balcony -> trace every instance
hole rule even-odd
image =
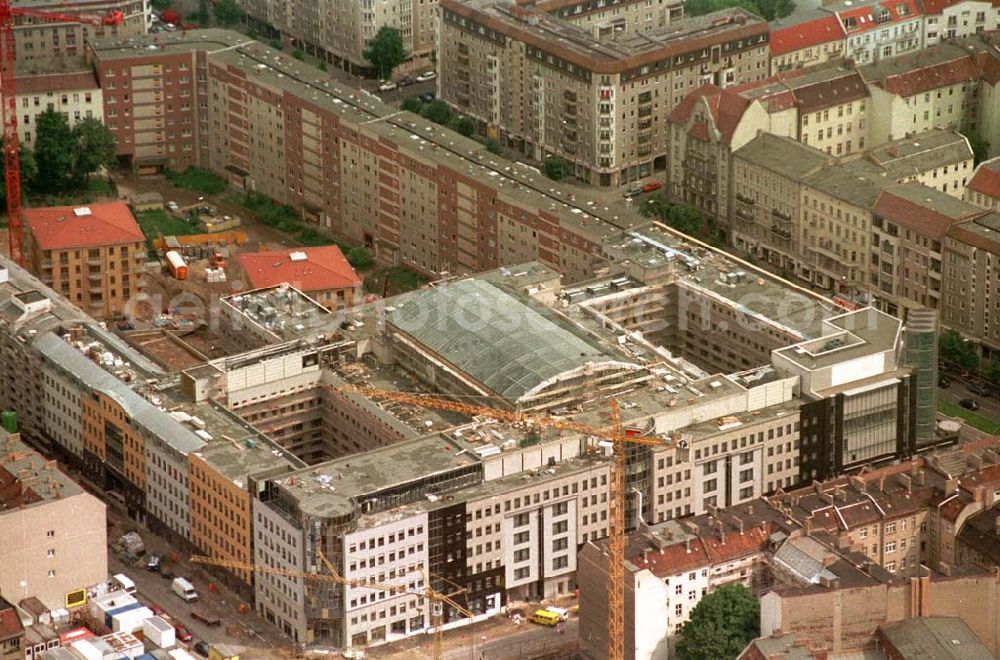
[[[639,118],[649,117],[652,113],[652,107],[648,106],[644,106],[639,108],[638,113],[637,112]]]
[[[89,266],[102,266],[102,259],[99,257],[94,257],[86,259],[86,264]]]
[[[790,240],[792,236],[792,232],[785,227],[777,225],[772,225],[771,230],[776,236],[783,238],[787,240]]]

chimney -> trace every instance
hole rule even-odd
[[[805,518],[803,526],[805,535],[807,536],[811,535],[812,527],[812,518]]]
[[[882,493],[886,493],[885,486],[885,475],[882,475],[879,479],[879,489]]]
[[[833,496],[829,492],[817,490],[820,500],[828,504],[832,504],[834,500]]]
[[[739,532],[741,536],[743,535],[745,530],[744,527],[744,523],[742,519],[738,516],[734,516],[734,523]]]
[[[995,520],[995,535],[1000,536],[1000,516],[998,516]]]
[[[691,539],[690,535],[685,537],[685,542],[686,552],[689,553],[691,552]]]
[[[649,549],[647,548],[642,549],[643,561],[644,564],[648,564]]]
[[[917,473],[917,484],[921,487],[925,485],[926,470],[922,469]]]
[[[908,495],[912,493],[912,480],[910,476],[906,474],[899,474],[899,479],[902,484],[905,488]]]
[[[867,482],[863,479],[859,477],[853,476],[849,476],[849,483],[856,489],[860,492],[863,493],[867,492]]]
[[[976,454],[968,454],[966,460],[967,464],[975,470],[981,470],[983,462],[981,457]]]
[[[723,546],[726,542],[725,528],[725,524],[720,520],[715,521],[715,526],[719,534],[720,541]]]
[[[913,460],[910,464],[910,468],[909,472],[911,477],[916,477],[920,470],[920,466],[917,460]]]
[[[954,478],[950,478],[945,482],[944,487],[944,494],[949,495],[955,493],[958,489],[958,480]]]

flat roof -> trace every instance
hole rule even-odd
[[[801,180],[819,168],[835,161],[831,156],[815,148],[788,137],[774,135],[769,133],[762,133],[735,152],[734,156],[793,180]]]
[[[973,153],[967,139],[957,131],[933,129],[929,131],[883,144],[868,151],[867,158],[886,169],[893,178],[903,178],[964,161],[972,161]]]
[[[966,623],[960,617],[918,617],[879,625],[879,631],[900,655],[901,660],[921,660],[927,658],[938,660],[988,660],[995,657]]]
[[[821,336],[803,343],[776,349],[776,353],[806,369],[812,370],[821,369],[869,355],[890,350],[898,344],[903,326],[903,321],[871,307],[846,313],[823,321],[825,333]]]
[[[58,469],[55,461],[50,461],[17,438],[0,428],[0,516],[7,510],[18,510],[52,500],[80,494],[84,492],[78,484]],[[22,482],[21,487],[16,487],[17,482]]]

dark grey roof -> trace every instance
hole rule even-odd
[[[898,652],[901,660],[992,660],[993,655],[963,620],[957,617],[921,617],[880,625],[880,632],[885,638]]]

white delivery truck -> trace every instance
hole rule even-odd
[[[111,581],[111,586],[124,591],[128,594],[134,594],[136,591],[135,583],[130,578],[123,574],[115,574]]]
[[[172,587],[175,594],[176,594],[184,600],[190,602],[198,600],[198,594],[192,584],[186,579],[182,577],[177,577],[173,580]]]

